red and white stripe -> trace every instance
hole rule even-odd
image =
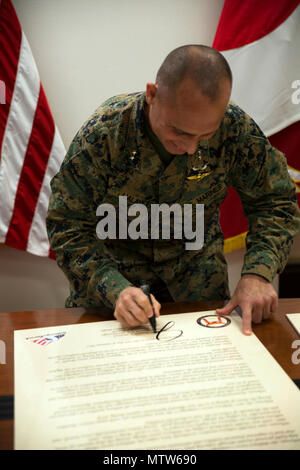
[[[52,342],[52,339],[46,338],[43,338],[39,339],[33,340],[34,343],[44,346],[45,345],[47,345]]]
[[[233,74],[233,80],[232,99],[242,107],[258,124],[267,136],[275,134],[300,119],[300,106],[294,104],[291,99],[293,91],[292,84],[296,79],[300,79],[300,4],[299,0],[266,0],[262,2],[258,0],[244,1],[231,0],[225,3],[213,47],[221,51],[230,64]],[[226,27],[226,38],[224,38],[224,31]]]
[[[293,103],[292,96],[295,91],[292,84],[300,78],[300,0],[244,0],[225,0],[213,44],[214,48],[222,52],[229,63],[233,73],[233,86],[231,98],[252,117],[268,137],[272,145],[280,150],[286,155],[289,168],[289,173],[295,184],[300,205],[300,162],[299,153],[300,131],[300,104]],[[233,189],[229,187],[229,197],[225,200],[221,209],[221,224],[225,238],[234,242],[231,246],[240,247],[235,241],[239,235],[247,231],[247,222],[242,212],[241,205],[237,195]],[[235,213],[234,221],[231,213]]]
[[[16,15],[14,8],[10,0],[2,0],[0,6],[0,79],[6,84],[6,104],[0,104],[0,242],[13,247],[41,256],[54,256],[49,247],[45,223],[45,219],[50,195],[50,180],[56,174],[65,155],[65,149],[58,131],[55,125],[30,47]]]

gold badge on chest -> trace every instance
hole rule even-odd
[[[200,180],[204,178],[210,174],[211,172],[207,164],[203,161],[202,154],[201,150],[198,150],[196,157],[196,162],[191,168],[187,177],[188,180]]]

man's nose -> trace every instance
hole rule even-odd
[[[187,153],[191,155],[195,153],[198,147],[198,142],[192,142],[194,143],[190,143],[186,144],[187,152]]]

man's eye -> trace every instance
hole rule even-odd
[[[174,132],[178,135],[184,135],[185,133],[179,130],[175,129],[174,128]]]

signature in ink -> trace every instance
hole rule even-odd
[[[158,340],[169,341],[176,339],[181,336],[182,336],[183,332],[182,330],[178,330],[178,329],[173,330],[172,328],[175,324],[175,322],[174,321],[170,321],[164,325],[158,332],[156,336],[157,341]],[[172,329],[171,331],[169,330]]]

